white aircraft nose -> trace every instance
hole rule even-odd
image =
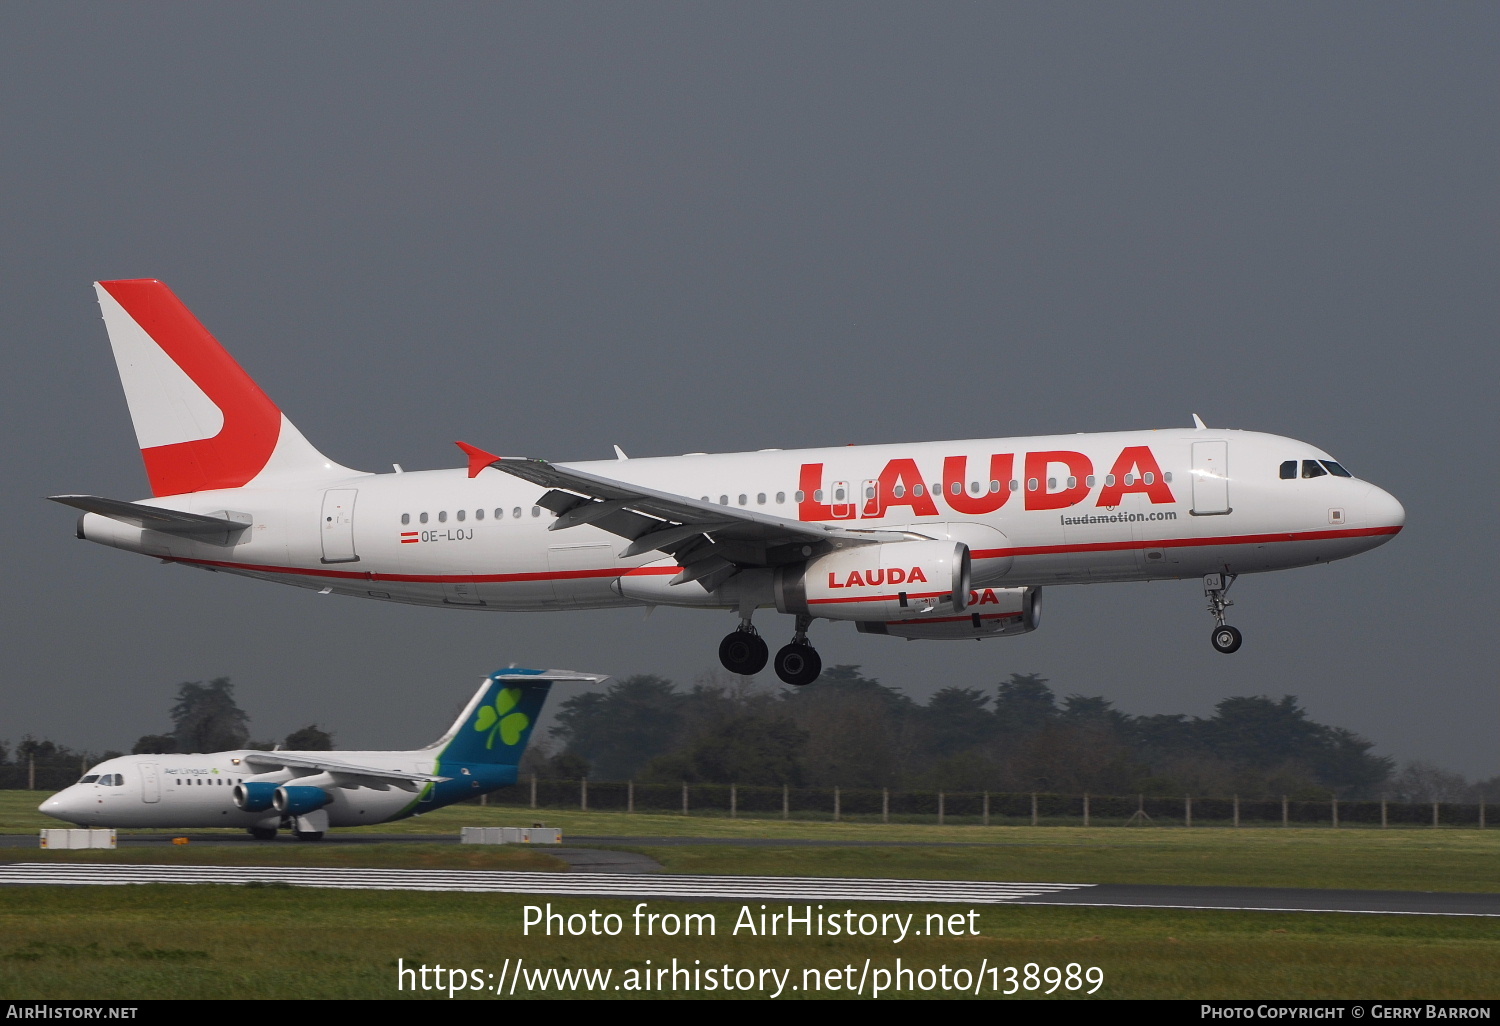
[[[51,797],[38,806],[38,811],[46,815],[68,822],[78,822],[78,818],[82,810],[82,803],[77,794],[70,794],[71,788]]]
[[[1364,511],[1365,526],[1371,528],[1393,528],[1398,532],[1404,525],[1406,517],[1404,507],[1393,495],[1374,485],[1370,485],[1362,503]]]

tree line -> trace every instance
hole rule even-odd
[[[708,675],[686,689],[658,675],[630,676],[564,700],[549,738],[533,738],[521,771],[553,779],[637,780],[645,782],[1009,792],[1326,797],[1461,802],[1500,798],[1500,776],[1475,783],[1427,762],[1411,762],[1395,773],[1393,760],[1372,754],[1373,743],[1344,728],[1313,722],[1294,696],[1226,698],[1208,718],[1173,715],[1130,716],[1104,698],[1070,694],[1059,698],[1045,677],[1016,673],[988,688],[945,686],[924,705],[864,674],[858,665],[827,668],[817,686],[792,691],[764,689],[747,678]],[[251,739],[248,715],[238,706],[229,677],[179,683],[169,712],[170,729],[140,737],[130,749],[135,755],[275,748],[275,742]],[[62,788],[89,766],[124,753],[90,753],[26,734],[15,746],[0,740],[0,788]],[[293,750],[332,750],[334,735],[311,724],[287,735],[280,747]]]
[[[272,750],[277,742],[251,740],[248,715],[237,705],[228,676],[206,681],[180,682],[168,714],[172,727],[163,733],[142,735],[131,748],[131,754],[203,753],[239,749]],[[56,790],[71,784],[90,766],[124,754],[120,751],[93,752],[75,749],[27,734],[12,750],[7,742],[0,741],[0,789],[34,788]],[[332,750],[334,736],[312,724],[288,734],[279,747],[292,750]]]
[[[763,785],[961,791],[1323,797],[1472,800],[1481,786],[1419,762],[1396,775],[1393,759],[1372,754],[1373,743],[1344,728],[1314,722],[1294,697],[1227,697],[1208,718],[1173,715],[1132,716],[1118,711],[1107,698],[1057,694],[1041,675],[1016,673],[988,688],[945,686],[922,705],[848,664],[827,669],[816,686],[794,691],[764,691],[745,678],[706,677],[685,690],[659,675],[631,676],[563,701],[549,739],[529,752],[522,771],[552,778]],[[1446,790],[1442,795],[1428,793],[1435,783]]]

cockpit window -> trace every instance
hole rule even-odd
[[[1344,468],[1337,462],[1330,460],[1321,460],[1319,461],[1332,475],[1351,479],[1353,475]]]
[[[1280,463],[1280,478],[1284,480],[1294,479],[1297,477],[1298,465],[1296,460],[1288,460]]]
[[[99,780],[99,774],[90,774],[82,777],[79,782],[83,784],[93,783]]]
[[[1328,472],[1320,465],[1319,461],[1311,459],[1302,460],[1302,477],[1305,479],[1326,476]]]

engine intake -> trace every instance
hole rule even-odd
[[[235,805],[242,810],[253,812],[264,811],[273,807],[274,797],[279,785],[275,782],[259,781],[251,781],[234,785],[232,792],[232,798]]]

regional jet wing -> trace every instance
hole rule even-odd
[[[920,537],[901,531],[862,530],[793,520],[753,510],[720,505],[601,476],[536,459],[495,456],[459,442],[469,456],[471,477],[488,465],[549,490],[537,502],[559,516],[549,529],[558,531],[587,523],[631,541],[618,555],[625,559],[654,549],[675,557],[683,568],[671,584],[698,581],[711,592],[741,570],[790,563],[837,548]]]
[[[408,791],[417,791],[422,784],[440,782],[450,778],[436,775],[410,772],[377,767],[360,766],[331,758],[309,756],[305,754],[253,751],[240,756],[243,761],[254,766],[262,773],[279,768],[315,770],[333,774],[336,787],[367,787],[378,790],[387,790],[392,786]]]

